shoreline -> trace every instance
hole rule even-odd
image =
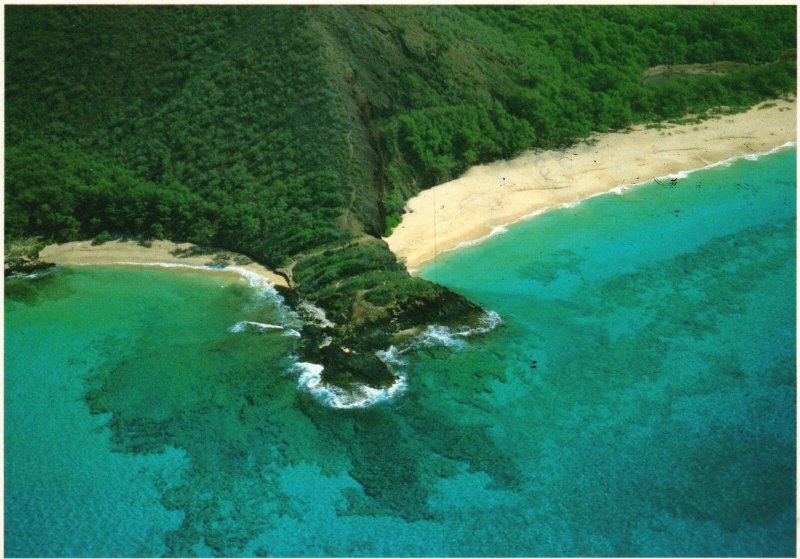
[[[689,172],[724,164],[735,159],[762,155],[796,141],[796,99],[761,102],[747,111],[689,124],[665,124],[649,128],[640,124],[626,131],[601,134],[564,149],[525,153],[511,160],[476,166],[457,179],[426,189],[408,201],[400,223],[385,241],[412,274],[423,264],[446,252],[474,245],[507,231],[507,227],[554,209],[573,205],[595,196],[611,193],[620,193],[665,177],[685,178]]]
[[[162,240],[152,241],[149,246],[143,246],[134,241],[123,241],[116,240],[93,246],[91,241],[81,241],[48,245],[39,252],[39,260],[66,266],[161,267],[167,269],[180,270],[184,269],[209,273],[224,274],[227,278],[236,273],[239,277],[254,275],[260,276],[273,286],[288,287],[286,279],[270,270],[246,257],[227,251],[220,251],[198,254],[196,245],[189,243],[176,243]],[[186,254],[180,255],[181,250]]]

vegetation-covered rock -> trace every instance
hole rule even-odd
[[[55,266],[51,263],[43,261],[38,258],[38,253],[44,246],[40,239],[35,238],[21,238],[7,241],[5,248],[4,269],[4,276],[18,275],[26,275],[48,269]]]
[[[564,146],[594,132],[699,112],[714,106],[741,107],[795,90],[795,7],[791,6],[616,6],[610,7],[486,6],[182,6],[178,7],[10,6],[6,11],[6,241],[37,234],[46,242],[127,235],[185,241],[237,251],[286,274],[300,298],[314,302],[337,324],[327,333],[336,339],[322,355],[329,378],[357,377],[381,385],[374,352],[402,333],[432,322],[474,321],[479,309],[450,291],[409,276],[379,238],[399,221],[405,201],[423,188],[455,177],[471,165],[509,157],[525,149]],[[725,61],[726,72],[671,72],[668,79],[648,80],[656,66],[711,65]]]

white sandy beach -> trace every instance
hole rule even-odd
[[[501,226],[611,190],[619,186],[648,182],[654,179],[700,168],[732,158],[766,152],[796,139],[796,99],[765,102],[744,113],[723,116],[695,124],[666,125],[662,129],[637,126],[627,131],[598,135],[586,142],[558,151],[527,152],[516,159],[473,167],[458,179],[425,190],[408,202],[401,222],[386,240],[390,248],[411,271],[440,253],[502,230]]]
[[[287,286],[285,278],[252,261],[239,265],[233,261],[238,255],[228,252],[188,256],[179,256],[172,253],[178,250],[186,250],[195,247],[190,243],[176,243],[160,240],[152,242],[149,248],[132,241],[113,241],[93,246],[90,241],[86,241],[49,245],[40,251],[39,256],[41,260],[61,265],[93,265],[110,266],[174,264],[198,267],[204,267],[215,264],[215,257],[220,255],[228,257],[228,265],[254,273],[265,278],[274,285]],[[208,272],[225,272],[217,268],[209,268]]]

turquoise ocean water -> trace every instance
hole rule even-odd
[[[5,550],[7,556],[255,555],[328,556],[795,555],[796,353],[795,322],[796,150],[792,149],[683,176],[674,187],[652,184],[547,213],[470,249],[447,253],[420,272],[497,312],[504,320],[491,332],[468,336],[432,327],[407,350],[393,354],[406,380],[401,392],[367,408],[335,409],[298,384],[303,371],[292,364],[296,321],[267,290],[205,274],[145,269],[66,268],[32,279],[5,282]]]

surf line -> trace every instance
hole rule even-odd
[[[706,165],[699,167],[632,183],[622,183],[606,191],[600,192],[569,202],[564,202],[554,206],[547,206],[539,208],[516,219],[503,224],[493,226],[489,233],[474,239],[463,241],[451,248],[445,249],[441,252],[450,252],[472,247],[480,244],[498,235],[508,232],[508,227],[528,220],[553,210],[575,208],[578,204],[593,198],[610,194],[622,195],[634,188],[653,183],[664,184],[659,181],[665,180],[670,181],[670,186],[677,186],[677,180],[685,179],[693,173],[721,166],[728,166],[738,160],[757,161],[760,157],[774,154],[784,149],[796,147],[796,142],[790,141],[766,151],[733,156],[716,162],[709,163],[705,160]],[[434,260],[434,282],[436,275],[436,265],[438,254],[436,239],[436,223],[434,214],[434,246],[435,254],[433,258],[426,261]],[[420,269],[415,268],[408,271],[413,274]],[[435,186],[431,191],[435,201]]]

